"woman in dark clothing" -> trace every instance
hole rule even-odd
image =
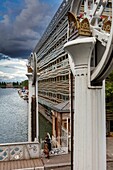
[[[51,139],[49,133],[47,133],[45,140],[46,141],[48,146],[49,152],[51,151]]]
[[[49,151],[47,142],[45,142],[44,145],[44,152],[47,158],[49,159]]]

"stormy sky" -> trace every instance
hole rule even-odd
[[[10,61],[6,56],[5,60],[4,57],[0,57],[0,81],[4,80],[7,81],[8,73],[12,74],[11,66],[12,68],[18,72],[20,68],[20,64],[18,67],[18,63],[17,60],[22,60],[22,62],[25,62],[24,66],[22,64],[21,67],[25,67],[27,60],[25,59],[27,59],[41,37],[52,18],[63,0],[0,0],[0,54],[4,54],[10,58]],[[15,76],[13,75],[12,77],[10,76],[9,80],[13,81]],[[12,60],[13,62],[13,66],[8,65]],[[6,64],[3,65],[3,60]]]

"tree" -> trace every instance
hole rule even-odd
[[[107,77],[106,82],[106,112],[109,113],[113,113],[113,72]]]
[[[21,82],[21,87],[27,87],[28,89],[28,80],[24,80],[26,81]]]

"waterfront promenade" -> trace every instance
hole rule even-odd
[[[25,160],[10,161],[6,162],[0,162],[0,170],[71,170],[71,154],[69,153],[70,154],[55,156],[51,156],[50,159],[44,158],[35,159]],[[107,170],[113,170],[113,137],[109,137],[111,138],[107,138],[106,142],[107,144]]]

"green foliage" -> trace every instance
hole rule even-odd
[[[27,87],[28,89],[28,80],[24,80],[26,81],[22,81],[20,84],[17,80],[17,82],[12,82],[13,86],[14,88],[18,88]],[[5,88],[7,83],[5,82],[0,82],[0,86],[1,88]],[[10,83],[11,83],[11,82],[7,82]]]
[[[27,87],[28,89],[28,80],[26,80],[20,83],[21,85],[21,87]]]
[[[4,82],[0,82],[0,86],[1,88],[5,88],[6,87],[6,83]]]
[[[13,82],[13,87],[20,87],[20,83],[17,81],[18,82]]]
[[[109,113],[113,113],[113,72],[111,72],[111,74],[107,77],[106,82],[106,112]]]

